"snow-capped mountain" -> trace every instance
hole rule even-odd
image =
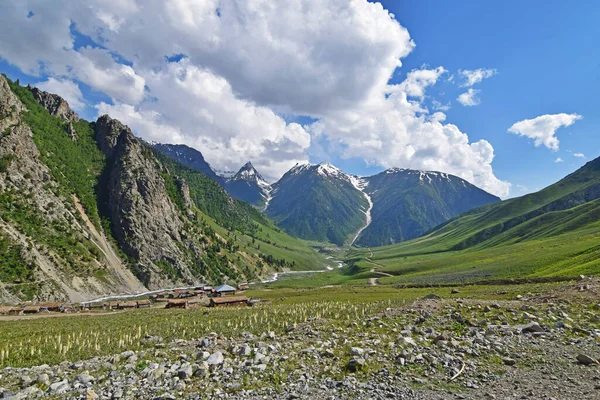
[[[365,190],[373,201],[372,222],[360,235],[356,241],[356,245],[367,246],[378,246],[395,243],[418,237],[435,227],[471,209],[487,204],[499,201],[499,198],[490,194],[460,178],[446,173],[395,168],[391,168],[378,174],[364,179],[369,183]]]
[[[199,151],[183,145],[152,144],[154,148],[182,163],[213,178],[233,197],[247,202],[264,210],[278,225],[289,233],[304,239],[330,242],[340,245],[347,243],[371,247],[395,243],[415,238],[456,216],[473,208],[499,201],[496,197],[455,176],[446,173],[398,168],[391,168],[371,177],[358,177],[345,173],[329,163],[311,164],[298,164],[288,171],[277,183],[270,186],[249,161],[236,173],[215,173]]]
[[[361,246],[378,246],[403,241],[417,237],[438,225],[472,208],[498,201],[496,197],[455,176],[444,173],[392,168],[370,177],[363,178],[347,174],[329,163],[296,165],[273,186],[273,197],[266,212],[284,229],[290,233],[305,239],[327,241],[338,244],[349,243]]]
[[[370,203],[361,188],[364,184],[361,179],[354,177],[343,172],[329,163],[314,164],[298,164],[285,174],[278,182],[273,185],[272,199],[267,208],[267,214],[275,220],[278,225],[288,232],[301,238],[315,240],[331,242],[340,245],[352,240],[354,236],[366,223],[365,213],[370,209]]]
[[[272,190],[271,186],[260,174],[254,167],[251,162],[247,162],[235,175],[225,181],[224,186],[231,196],[257,206],[265,207],[270,200],[270,194]]]

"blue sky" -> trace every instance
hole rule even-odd
[[[456,123],[472,140],[487,139],[494,147],[496,156],[493,163],[494,170],[499,178],[514,184],[514,194],[523,193],[516,186],[525,186],[529,191],[540,189],[558,180],[590,160],[600,156],[600,101],[598,95],[600,88],[600,51],[598,45],[600,34],[600,2],[569,2],[554,0],[508,1],[383,1],[383,5],[395,14],[400,23],[408,29],[417,46],[403,62],[402,72],[427,64],[433,67],[441,65],[453,72],[460,69],[495,68],[499,73],[478,85],[481,90],[481,104],[474,107],[463,107],[455,100],[461,90],[452,85],[436,85],[429,93],[443,103],[451,102],[452,108],[447,111],[447,122]],[[561,143],[558,153],[543,147],[535,147],[530,139],[507,133],[507,129],[515,122],[545,114],[564,113],[579,113],[584,118],[570,126],[556,131]],[[587,159],[575,158],[572,153],[584,153]],[[558,156],[564,159],[565,163],[554,163]]]
[[[541,189],[600,155],[600,135],[596,134],[600,67],[599,28],[600,3],[552,1],[382,1],[383,7],[395,15],[395,22],[382,10],[366,3],[335,0],[306,0],[305,7],[295,7],[292,1],[256,13],[251,0],[235,0],[236,7],[223,6],[218,0],[150,4],[139,0],[124,0],[117,6],[100,0],[66,5],[57,0],[37,1],[27,0],[0,5],[0,70],[12,78],[50,88],[80,104],[77,111],[88,120],[106,112],[128,124],[136,134],[149,140],[184,143],[200,150],[217,169],[236,169],[249,159],[262,173],[273,181],[297,161],[330,161],[348,173],[370,175],[392,166],[440,170],[460,176],[496,194],[510,197]],[[553,119],[557,115],[572,116],[570,126],[557,128],[558,147],[535,146],[533,139],[507,132],[517,122],[543,116]],[[425,96],[414,95],[406,85],[413,70],[435,75],[429,83],[418,83]],[[494,75],[466,88],[460,70],[493,69]],[[466,107],[456,99],[469,89],[477,91],[478,105]],[[437,105],[445,105],[445,118],[430,122]],[[402,60],[402,66],[394,70],[394,59]],[[383,88],[389,76],[392,89]],[[429,113],[414,110],[427,107]],[[433,73],[442,66],[444,73]],[[496,158],[489,157],[492,147]]]

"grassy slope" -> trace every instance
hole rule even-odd
[[[267,218],[251,206],[240,201],[232,200],[216,182],[202,174],[192,170],[157,152],[155,154],[169,170],[162,175],[178,207],[183,207],[178,198],[175,176],[183,177],[189,185],[193,201],[204,214],[214,231],[227,240],[228,231],[236,230],[234,245],[249,254],[266,256],[264,264],[302,270],[315,269],[324,269],[327,261],[306,243],[291,237],[281,231]],[[40,152],[42,161],[49,166],[59,185],[60,196],[71,203],[71,194],[76,193],[87,213],[96,226],[100,226],[99,202],[97,185],[105,163],[105,158],[98,148],[95,139],[93,123],[81,120],[74,124],[78,139],[74,142],[67,133],[67,124],[38,104],[28,89],[8,80],[11,88],[29,110],[23,116],[26,123],[32,128],[34,140]],[[61,253],[77,271],[83,275],[88,274],[80,269],[79,252],[88,260],[92,257],[87,247],[79,245],[77,240],[70,240],[69,235],[43,235],[38,231],[46,225],[39,223],[32,223],[34,215],[30,213],[19,220],[29,226],[38,228],[32,236],[54,248],[62,249]],[[255,256],[246,260],[236,252],[222,248],[222,253],[235,263],[242,265],[252,278],[255,269],[249,264],[257,264],[260,258]],[[20,250],[16,246],[6,244],[4,238],[0,238],[4,247],[8,246],[10,251],[0,256],[0,261],[6,261]],[[11,276],[22,279],[31,271],[19,265],[11,270]],[[211,258],[203,261],[220,270],[224,264],[218,253]],[[6,207],[1,214],[8,218],[5,214],[15,207]],[[8,204],[15,205],[15,199],[6,198]],[[13,220],[18,217],[13,211],[9,219]],[[253,245],[250,235],[256,239]]]
[[[394,275],[394,277],[380,277],[381,282],[426,283],[458,282],[491,279],[548,277],[558,276],[571,277],[580,274],[597,274],[600,270],[600,199],[592,199],[580,205],[590,197],[597,196],[597,188],[600,181],[600,160],[595,160],[563,180],[537,193],[489,206],[482,207],[462,215],[423,237],[397,245],[374,248],[372,258],[369,249],[353,250],[347,255],[357,272],[368,273],[372,269]]]

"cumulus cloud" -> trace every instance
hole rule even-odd
[[[485,69],[479,68],[481,69],[469,70],[459,70],[459,73],[465,81],[461,86],[464,87],[470,87],[480,82],[497,74],[497,69]]]
[[[480,100],[477,96],[480,91],[481,90],[470,88],[465,92],[458,96],[457,101],[463,105],[464,106],[475,106],[480,104]]]
[[[431,115],[426,113],[419,102],[409,100],[406,92],[399,91],[390,95],[381,102],[354,112],[343,113],[319,120],[307,128],[314,136],[325,133],[342,148],[342,155],[349,158],[359,157],[374,165],[380,165],[387,168],[397,166],[425,170],[441,171],[457,175],[490,192],[502,197],[507,197],[511,184],[500,180],[494,175],[491,164],[494,157],[493,145],[484,140],[471,143],[466,133],[461,132],[457,126],[452,124],[444,124],[445,116],[441,111]]]
[[[536,147],[543,145],[548,148],[555,151],[559,151],[559,140],[555,135],[557,130],[562,127],[569,127],[583,116],[576,114],[571,114],[561,113],[559,114],[548,114],[537,117],[533,119],[528,119],[520,121],[512,125],[508,130],[508,132],[533,139]]]
[[[559,158],[556,158],[555,163],[564,163],[564,161],[561,157],[557,157]]]
[[[407,96],[423,98],[427,87],[434,85],[443,73],[448,72],[441,66],[434,69],[427,69],[413,70],[408,73],[406,78],[402,83],[395,85],[389,85],[387,91],[390,93],[405,92]]]
[[[573,156],[579,158],[585,158],[585,154],[581,153],[574,153]]]
[[[82,82],[111,97],[112,103],[97,104],[98,113],[108,113],[130,125],[135,133],[149,140],[187,144],[203,152],[212,165],[220,169],[236,169],[249,158],[267,178],[276,179],[295,163],[307,160],[310,147],[316,137],[326,140],[345,157],[360,157],[375,165],[437,170],[455,174],[495,194],[507,196],[510,185],[498,179],[492,171],[493,147],[486,141],[470,142],[468,135],[446,120],[447,105],[433,103],[433,114],[423,104],[427,90],[447,71],[442,67],[408,71],[405,81],[395,85],[389,85],[390,79],[415,46],[408,32],[381,4],[360,0],[293,0],[282,2],[262,0],[144,0],[96,0],[63,2],[56,0],[22,0],[5,4],[0,19],[0,56],[29,74]],[[317,122],[305,127],[287,121],[280,115],[313,117]],[[470,86],[486,78],[489,72],[461,71]],[[81,33],[97,44],[76,47],[74,38]]]
[[[210,164],[222,170],[234,170],[250,159],[267,179],[274,180],[298,162],[307,161],[306,150],[310,147],[311,137],[299,124],[293,123],[288,124],[270,109],[236,97],[229,82],[206,69],[199,68],[185,58],[177,63],[169,63],[162,71],[144,71],[144,76],[151,90],[152,100],[145,101],[136,107],[125,104],[110,105],[103,103],[98,106],[99,114],[108,114],[127,124],[140,136],[147,140],[170,143],[181,143],[202,150]]]
[[[51,77],[46,81],[37,83],[36,86],[40,89],[51,93],[58,94],[66,100],[71,108],[77,111],[83,110],[85,106],[83,95],[78,84],[67,79],[56,79]]]
[[[140,67],[153,67],[167,56],[184,53],[195,65],[201,65],[226,79],[241,97],[248,98],[261,105],[276,105],[287,112],[306,115],[320,115],[329,111],[343,109],[368,100],[371,95],[382,91],[396,68],[401,65],[400,60],[411,52],[414,45],[407,30],[398,23],[381,4],[358,0],[294,0],[274,3],[266,0],[214,0],[192,1],[187,0],[147,1],[122,0],[117,9],[114,2],[94,0],[76,7],[92,9],[91,13],[77,12],[76,27]]]
[[[2,5],[2,13],[0,13],[0,57],[19,68],[24,72],[34,76],[47,75],[54,77],[64,77],[81,81],[95,89],[105,93],[118,101],[139,102],[144,96],[145,83],[132,67],[119,63],[107,49],[87,47],[75,49],[71,26],[74,19],[87,13],[76,3],[66,3],[51,1],[27,1],[7,2]]]

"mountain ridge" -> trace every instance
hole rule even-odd
[[[93,123],[80,119],[59,96],[22,86],[1,75],[0,80],[0,239],[0,263],[10,262],[11,267],[0,270],[0,301],[14,302],[21,299],[80,301],[115,293],[131,293],[153,289],[227,280],[233,283],[265,276],[282,269],[324,269],[328,262],[307,245],[285,234],[261,213],[245,203],[231,198],[219,184],[209,177],[173,160],[136,137],[127,126],[105,115]]]

